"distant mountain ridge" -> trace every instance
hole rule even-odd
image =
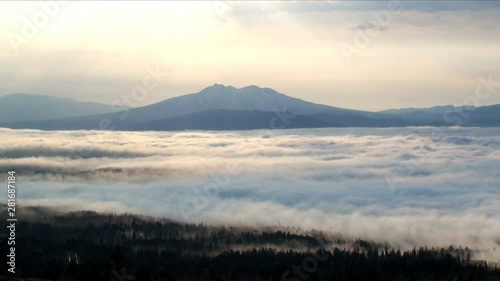
[[[269,88],[263,88],[253,85],[241,88],[215,84],[196,93],[172,98],[153,104],[120,112],[110,112],[111,107],[107,106],[107,111],[99,104],[91,103],[92,106],[79,102],[77,108],[88,110],[86,115],[83,111],[74,110],[71,116],[66,109],[65,116],[45,119],[32,119],[26,118],[19,120],[0,117],[0,126],[12,128],[26,128],[48,130],[107,129],[116,130],[232,130],[296,128],[347,127],[393,127],[416,126],[500,126],[500,105],[472,107],[438,106],[430,108],[418,108],[396,109],[373,112],[347,109],[314,103],[287,96]],[[32,98],[25,96],[31,107],[40,107],[40,111],[45,112],[68,106],[77,101],[49,97],[45,99],[38,97]],[[11,111],[16,111],[16,104],[11,102],[9,106]],[[2,101],[9,100],[7,96],[0,98],[0,109]],[[38,99],[42,99],[41,105],[34,105]],[[102,128],[103,121],[110,126]],[[288,115],[288,119],[283,120],[283,115]],[[49,107],[47,100],[52,101]],[[57,111],[54,115],[63,114]],[[94,112],[102,109],[104,112]]]
[[[287,96],[269,88],[262,88],[255,86],[248,86],[239,89],[231,86],[226,86],[220,84],[216,84],[206,88],[197,93],[190,94],[172,98],[150,105],[130,110],[128,118],[140,123],[153,120],[157,120],[199,112],[214,109],[238,111],[266,111],[270,112],[284,109],[297,114],[306,114],[320,112],[327,112],[339,114],[344,113],[349,113],[370,114],[367,112],[338,108],[326,105],[316,104],[299,99]]]
[[[16,93],[0,97],[0,122],[5,123],[26,121],[58,119],[99,114],[109,113],[113,112],[112,107],[113,106],[94,102],[84,102],[78,101],[68,98],[40,95],[20,93]]]

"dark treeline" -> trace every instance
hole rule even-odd
[[[155,280],[358,280],[464,280],[500,280],[500,271],[487,266],[486,262],[474,261],[472,252],[466,248],[448,247],[439,249],[425,248],[402,251],[366,241],[347,239],[337,236],[286,229],[261,229],[217,227],[186,224],[126,214],[122,215],[105,215],[92,212],[82,212],[63,214],[49,214],[41,209],[31,207],[31,212],[38,214],[19,221],[17,232],[16,276],[20,278],[35,278],[51,280],[90,280],[94,281]],[[8,247],[2,240],[1,253],[7,253]],[[6,263],[2,262],[2,274],[6,277]]]

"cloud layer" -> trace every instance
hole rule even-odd
[[[244,225],[285,225],[334,231],[383,242],[387,241],[398,247],[460,245],[485,250],[483,258],[498,259],[500,251],[492,248],[500,246],[500,129],[466,128],[345,129],[329,129],[307,130],[224,132],[124,132],[68,131],[50,132],[0,129],[3,139],[0,145],[0,170],[16,170],[19,203],[118,212],[129,211],[197,222]]]

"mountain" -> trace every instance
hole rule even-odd
[[[382,115],[369,117],[359,115],[351,114],[335,115],[324,113],[314,113],[307,116],[318,120],[323,121],[329,125],[329,127],[403,127],[411,125],[411,123],[404,120],[393,117],[387,117]]]
[[[345,109],[313,103],[287,96],[269,88],[262,88],[255,86],[248,86],[240,89],[230,86],[226,86],[219,84],[215,84],[196,93],[173,98],[143,107],[131,109],[125,112],[117,112],[105,114],[92,115],[74,118],[54,118],[50,120],[37,121],[27,120],[5,121],[0,118],[0,125],[15,128],[29,128],[54,130],[59,129],[101,129],[103,121],[107,124],[112,124],[110,128],[121,130],[135,130],[144,124],[158,120],[165,120],[169,118],[203,112],[209,110],[241,111],[244,116],[246,111],[281,112],[286,111],[301,115],[316,113],[322,113],[334,115],[351,114],[365,116],[369,116],[373,113],[362,111]],[[323,122],[315,121],[319,124]]]
[[[167,119],[148,122],[140,125],[134,128],[136,130],[240,130],[290,128],[312,128],[331,127],[328,123],[311,117],[299,115],[295,115],[284,123],[274,112],[255,111],[247,111],[243,110],[237,111],[214,109],[180,116],[172,117]]]
[[[495,127],[500,126],[500,104],[495,105],[478,107],[471,111],[470,112],[470,116],[465,123],[465,125],[476,126],[488,126]]]
[[[128,118],[128,122],[141,123],[153,120],[157,120],[199,112],[213,109],[239,111],[262,111],[269,112],[286,110],[297,114],[306,114],[322,112],[333,114],[339,114],[348,113],[364,115],[370,115],[370,113],[362,111],[345,109],[312,103],[295,98],[287,96],[269,88],[262,88],[255,86],[248,86],[240,89],[230,86],[226,86],[219,84],[215,84],[196,93],[173,98],[147,106],[130,110]]]
[[[431,122],[438,123],[442,125],[446,125],[447,120],[451,120],[456,119],[451,116],[457,114],[461,112],[467,112],[475,109],[475,107],[446,105],[444,106],[436,106],[429,108],[413,108],[391,109],[378,112],[380,113],[389,115],[409,122],[427,124]]]
[[[346,109],[313,103],[287,96],[272,89],[249,86],[242,88],[215,84],[196,93],[173,98],[153,104],[120,112],[100,114],[89,114],[82,116],[57,117],[49,120],[22,120],[6,121],[0,118],[0,126],[14,128],[26,128],[50,130],[102,129],[115,130],[237,130],[281,128],[355,127],[393,127],[416,126],[449,126],[453,125],[474,126],[500,126],[500,105],[477,107],[438,106],[431,108],[413,108],[388,110],[380,112],[371,112]],[[51,110],[58,110],[52,106]]]
[[[450,110],[452,111],[463,110],[472,110],[476,107],[472,106],[461,106],[446,105],[442,106],[436,106],[428,108],[414,108],[410,107],[410,108],[395,109],[391,109],[380,111],[378,112],[381,113],[390,114],[394,115],[407,114],[415,113],[416,112],[432,114],[441,114],[441,115]]]
[[[429,108],[415,108],[391,109],[378,112],[384,114],[416,124],[443,126],[457,125],[470,126],[500,126],[500,105],[484,106],[480,107],[470,106],[460,106],[447,105],[443,106],[436,106]]]
[[[109,113],[113,111],[111,105],[102,104],[93,102],[82,102],[67,98],[54,97],[50,96],[29,94],[13,94],[0,97],[0,122],[4,123],[28,121],[39,120],[60,119],[81,116]]]

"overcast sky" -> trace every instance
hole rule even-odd
[[[164,74],[160,87],[151,91],[142,105],[198,91],[215,83],[240,87],[255,85],[272,88],[282,93],[315,102],[341,107],[369,110],[405,107],[422,107],[446,104],[462,105],[469,95],[473,95],[478,83],[478,77],[492,75],[494,81],[500,80],[500,2],[377,2],[221,2],[217,1],[183,2],[79,2],[63,4],[52,1],[36,2],[0,2],[0,96],[18,92],[43,94],[110,103],[142,83],[149,67],[159,67]],[[481,105],[500,103],[500,89],[490,97],[481,101]]]

